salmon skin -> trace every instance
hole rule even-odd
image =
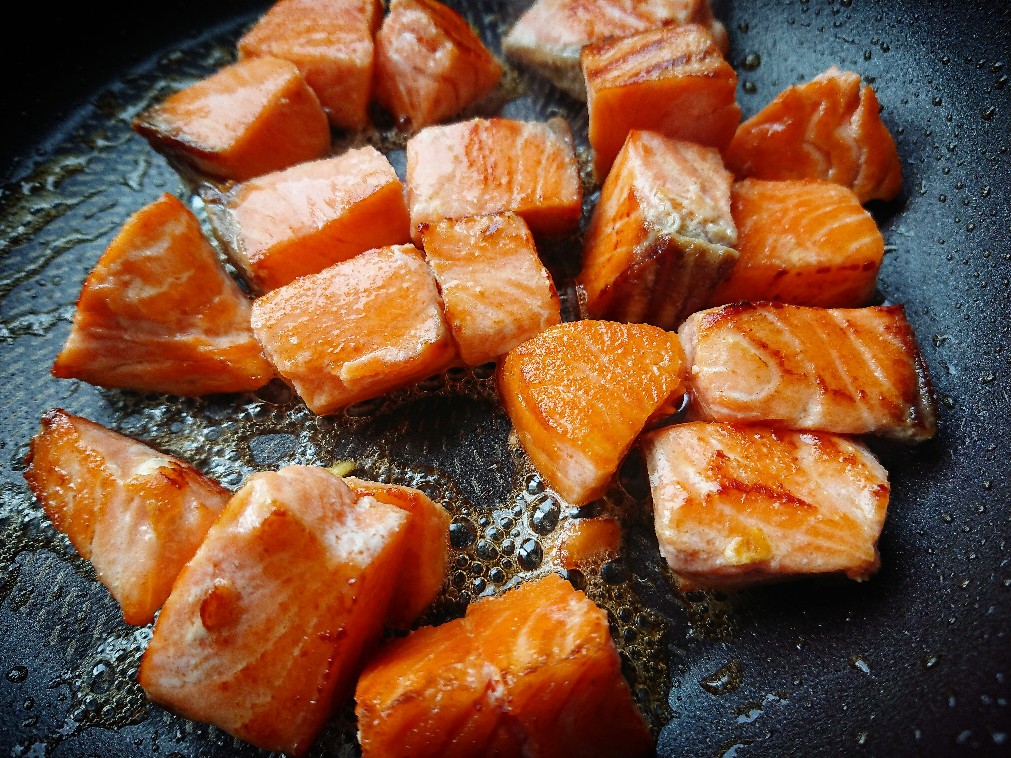
[[[767,422],[781,427],[851,434],[875,434],[911,444],[932,438],[937,432],[936,406],[929,375],[902,306],[884,306],[855,309],[824,309],[762,302],[733,304],[699,312],[688,319],[678,332],[688,360],[694,412],[700,419],[733,422]]]
[[[683,591],[703,587],[730,587],[795,576],[841,572],[853,579],[865,580],[878,569],[879,557],[876,544],[885,520],[889,494],[886,471],[864,445],[840,435],[782,430],[769,427],[712,423],[688,423],[668,427],[646,436],[642,444],[650,477],[656,530],[660,548]]]
[[[536,0],[504,37],[503,50],[507,55],[539,72],[572,98],[585,101],[586,93],[580,69],[580,54],[583,47],[591,43],[608,39],[625,37],[659,27],[691,23],[699,24],[709,29],[723,51],[729,46],[729,39],[722,24],[714,20],[708,0]]]
[[[873,218],[863,207],[855,194],[841,185],[819,180],[794,180],[772,181],[745,179],[732,187],[732,212],[738,232],[738,260],[728,277],[713,292],[708,305],[712,306],[741,301],[779,301],[799,305],[822,307],[859,307],[867,304],[874,295],[877,275],[884,255],[884,240]]]
[[[306,753],[331,712],[351,691],[365,651],[378,641],[400,568],[409,513],[369,497],[357,497],[340,478],[318,467],[292,466],[279,471],[253,474],[232,499],[178,579],[158,619],[140,668],[139,681],[150,698],[187,718],[211,723],[261,748],[297,756]]]
[[[582,593],[554,574],[491,598],[480,599],[468,607],[466,617],[437,627],[425,627],[383,648],[369,664],[358,683],[355,706],[364,758],[397,756],[465,758],[483,756],[593,756],[597,758],[645,756],[653,747],[653,739],[621,675],[619,657],[610,636],[606,614]]]
[[[737,231],[731,214],[730,197],[732,178],[715,149],[665,137],[652,132],[632,130],[604,184],[584,241],[582,269],[576,280],[586,294],[586,309],[592,317],[627,322],[647,322],[668,330],[675,328],[691,313],[703,306],[715,286],[725,277],[736,260]]]
[[[577,506],[602,496],[627,451],[649,420],[673,412],[675,400],[684,393],[684,356],[675,335],[653,326],[585,320],[554,326],[510,351],[500,365],[497,378],[500,397],[521,444],[540,473],[562,498]]]
[[[372,92],[375,53],[373,38],[382,20],[383,8],[381,0],[278,0],[239,41],[237,45],[240,59],[268,56],[293,62],[317,96],[330,122],[333,127],[360,130],[369,124],[367,109]]]
[[[140,114],[132,122],[133,129],[178,167],[219,179],[240,181],[322,156],[330,149],[330,128],[318,99],[292,63],[272,57],[238,62],[179,92]]]
[[[707,29],[695,23],[657,29],[627,37],[588,45],[582,50],[581,65],[586,84],[590,144],[593,150],[595,178],[603,181],[631,130],[653,131],[669,137],[725,150],[741,120],[741,111],[736,102],[737,75],[727,62]]]
[[[305,163],[234,186],[225,192],[205,187],[201,193],[217,237],[255,292],[265,292],[373,248],[409,242],[409,221],[402,185],[388,159],[370,145],[333,157]]]
[[[86,279],[77,304],[72,330],[51,371],[55,377],[79,379],[99,386],[191,396],[255,390],[269,382],[275,373],[254,339],[250,325],[250,303],[219,263],[216,253],[203,236],[198,220],[178,198],[166,194],[131,216],[121,228]]]
[[[900,193],[902,181],[901,165],[894,139],[880,118],[878,98],[870,86],[862,85],[859,74],[840,71],[834,66],[808,82],[787,88],[758,113],[741,124],[726,153],[727,164],[739,178],[750,177],[771,180],[796,179],[818,179],[830,181],[850,188],[863,203],[875,199],[890,200]]]
[[[231,493],[185,462],[62,409],[52,409],[42,417],[42,430],[32,439],[24,475],[32,491],[55,528],[67,535],[79,554],[94,565],[98,577],[120,605],[127,624],[146,626],[168,597],[174,581],[228,501]]]
[[[413,130],[447,119],[480,99],[496,87],[502,75],[502,68],[474,31],[459,14],[437,0],[392,0],[389,12],[376,38],[376,100],[401,122]]]

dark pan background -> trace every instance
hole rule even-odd
[[[939,438],[914,450],[875,445],[891,473],[894,496],[880,545],[884,566],[868,584],[816,580],[751,590],[726,598],[681,598],[669,589],[648,538],[634,538],[628,563],[669,632],[658,649],[669,708],[660,710],[659,755],[1011,755],[1011,556],[1009,552],[1009,396],[1011,239],[1008,231],[1011,184],[1011,11],[1006,3],[845,0],[753,0],[716,6],[732,37],[730,59],[740,74],[739,98],[747,117],[785,86],[809,78],[834,64],[857,71],[876,87],[903,159],[906,186],[899,201],[875,208],[889,248],[879,284],[883,300],[906,305],[942,401]],[[164,92],[224,61],[211,42],[235,36],[266,4],[178,1],[155,4],[125,2],[18,5],[27,22],[6,13],[1,33],[4,79],[0,253],[0,716],[0,756],[258,755],[212,728],[191,724],[147,703],[132,680],[147,633],[126,627],[92,570],[44,520],[21,479],[26,444],[47,407],[61,405],[225,473],[231,487],[250,469],[324,457],[302,452],[290,434],[263,435],[243,457],[206,449],[210,439],[226,440],[263,405],[217,401],[176,403],[168,398],[138,398],[51,379],[47,370],[66,335],[80,283],[123,218],[163,191],[178,191],[179,183],[161,160],[123,136],[132,101],[163,76],[171,80]],[[408,421],[443,413],[453,424],[404,426],[389,415],[352,431],[399,444],[389,457],[425,459],[473,507],[475,520],[512,486],[495,480],[497,470],[516,473],[506,442],[508,426],[484,384],[454,400],[451,392],[405,406]],[[567,115],[581,137],[577,106],[528,79],[530,102],[508,114]],[[455,3],[477,19],[487,7],[509,22],[527,3]],[[346,738],[332,737],[321,743],[340,753],[353,752]],[[101,120],[117,121],[103,138]],[[556,267],[571,274],[571,256]],[[369,449],[344,448],[367,458]]]

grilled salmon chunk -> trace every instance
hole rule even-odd
[[[876,544],[885,520],[889,494],[886,471],[863,444],[835,434],[789,431],[770,427],[697,422],[668,427],[646,436],[643,442],[653,496],[655,523],[660,549],[684,590],[700,587],[729,587],[791,576],[841,572],[856,580],[867,579],[880,565]]]
[[[41,432],[32,439],[25,476],[30,488],[57,529],[66,534],[80,555],[94,564],[98,577],[122,607],[125,622],[135,625],[147,625],[168,596],[177,575],[194,554],[229,499],[231,493],[184,462],[88,420],[55,408],[44,415]]]
[[[688,360],[694,412],[702,419],[735,422],[767,422],[781,427],[851,434],[871,433],[914,444],[936,435],[937,425],[935,402],[927,369],[901,305],[851,309],[822,309],[763,302],[734,304],[699,312],[690,317],[678,332]]]
[[[52,369],[54,377],[75,378],[100,386],[191,396],[255,390],[268,382],[274,373],[251,333],[249,301],[219,263],[215,251],[204,238],[198,220],[179,199],[166,194],[131,216],[109,245],[86,280],[78,301],[71,332]]]

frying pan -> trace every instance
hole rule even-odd
[[[880,546],[883,568],[869,583],[816,579],[720,595],[674,593],[656,551],[640,457],[633,452],[603,505],[626,515],[624,555],[597,573],[569,577],[605,607],[637,698],[658,732],[658,755],[890,755],[1011,754],[1011,563],[1009,541],[1009,257],[1011,11],[1005,3],[935,3],[859,0],[748,0],[715,7],[732,36],[730,59],[740,73],[739,101],[749,116],[785,87],[834,65],[858,71],[876,87],[903,159],[906,186],[899,200],[873,208],[889,245],[879,284],[881,300],[906,304],[940,397],[941,430],[936,440],[912,449],[873,443],[891,474],[892,500]],[[162,191],[181,191],[177,177],[126,125],[136,110],[228,61],[230,45],[266,4],[175,1],[147,6],[123,3],[21,6],[28,24],[6,23],[4,85],[8,91],[3,160],[0,332],[4,410],[0,440],[0,754],[45,756],[256,755],[258,751],[209,726],[184,721],[147,702],[135,682],[137,662],[151,630],[128,628],[92,570],[42,516],[22,481],[23,457],[44,410],[58,405],[177,453],[235,488],[253,469],[354,458],[362,475],[417,486],[445,502],[453,513],[453,564],[446,591],[423,621],[436,622],[459,614],[468,600],[550,568],[551,533],[560,519],[580,516],[553,500],[509,438],[509,424],[496,402],[489,369],[453,372],[335,418],[316,419],[280,386],[247,396],[193,400],[107,391],[50,377],[47,370],[66,335],[81,282],[123,219]],[[520,70],[520,96],[502,109],[506,116],[535,119],[562,114],[586,144],[580,107]],[[494,45],[526,5],[492,1],[457,4]],[[346,713],[335,716],[313,753],[355,755],[353,726]],[[562,281],[579,266],[572,241],[547,250],[548,263]]]

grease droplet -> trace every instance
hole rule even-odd
[[[740,663],[736,658],[700,681],[700,685],[709,693],[716,696],[721,696],[735,691],[742,685],[743,671]]]

